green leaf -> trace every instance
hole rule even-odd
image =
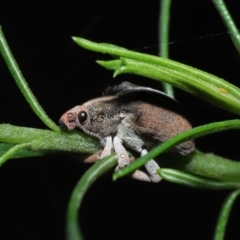
[[[29,147],[31,143],[22,143],[24,144],[19,144],[14,146],[3,154],[0,158],[0,166],[4,163],[9,159],[13,157],[18,151],[23,149]]]
[[[157,170],[157,171],[161,177],[165,180],[175,183],[190,187],[205,189],[219,190],[236,188],[240,188],[240,183],[230,182],[216,181],[195,176],[176,170],[172,169],[160,168],[162,169]]]
[[[18,151],[12,156],[11,155],[11,159],[14,158],[19,158],[32,157],[43,156],[47,154],[43,152],[38,152],[26,149],[22,149]],[[11,149],[11,148],[15,146],[15,144],[0,143],[0,157],[6,152]]]
[[[28,85],[21,72],[17,64],[16,60],[15,60],[6,40],[3,32],[1,26],[0,27],[0,51],[7,65],[9,70],[13,77],[16,83],[20,90],[32,109],[35,113],[42,121],[43,123],[51,129],[57,132],[60,132],[60,128],[49,118],[41,106],[38,102]]]
[[[72,240],[80,240],[84,239],[82,235],[81,231],[78,225],[78,211],[81,205],[84,196],[87,191],[96,180],[101,176],[112,168],[117,164],[117,159],[116,155],[112,155],[100,160],[93,165],[92,166],[81,178],[75,187],[73,191],[68,205],[67,216],[67,239]]]
[[[222,206],[222,208],[220,212],[215,230],[214,237],[213,239],[216,240],[222,240],[224,239],[225,231],[230,213],[234,203],[236,199],[239,195],[240,194],[240,190],[237,190],[233,192],[229,194],[229,195],[224,202]]]
[[[119,62],[114,62],[115,66],[115,75],[125,73],[132,73],[151,78],[156,80],[165,82],[182,89],[208,101],[224,109],[235,113],[240,114],[240,89],[232,84],[224,80],[213,75],[192,67],[167,59],[128,50],[114,45],[103,43],[95,43],[85,39],[74,37],[73,40],[82,47],[97,52],[107,53],[119,59]],[[104,61],[100,61],[101,65],[104,66]],[[107,68],[109,69],[108,63],[106,63]]]

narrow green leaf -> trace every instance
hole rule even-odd
[[[116,66],[114,77],[120,74],[128,73],[140,75],[146,77],[160,81],[163,81],[181,89],[197,96],[231,112],[240,113],[239,107],[237,106],[236,99],[240,93],[239,89],[230,84],[227,86],[226,82],[221,81],[220,82],[202,79],[196,76],[174,69],[164,67],[160,67],[157,65],[150,64],[129,59],[125,58],[121,58],[119,63],[111,61],[109,64],[98,61],[103,66],[107,66],[107,68],[112,68]],[[230,87],[234,87],[236,91],[231,92]]]
[[[26,149],[22,149],[18,150],[12,157],[11,155],[11,159],[16,158],[21,158],[32,157],[43,156],[47,154],[47,152],[40,152],[40,151],[38,152]],[[16,145],[14,144],[0,143],[0,157],[7,151],[14,146]]]
[[[112,168],[117,164],[117,159],[116,155],[111,155],[101,160],[100,160],[93,165],[92,166],[81,178],[75,187],[73,191],[68,205],[67,216],[67,239],[70,240],[80,240],[84,239],[80,230],[78,222],[78,211],[80,207],[85,194],[87,191],[96,180],[101,176]]]
[[[24,144],[19,144],[14,146],[4,153],[0,158],[0,166],[4,163],[9,159],[13,157],[19,150],[25,149],[31,145],[31,143],[22,143]]]
[[[240,190],[237,190],[233,192],[229,194],[229,195],[224,202],[222,206],[222,208],[219,215],[215,230],[214,237],[213,239],[216,240],[223,240],[225,235],[225,231],[228,221],[229,216],[234,203],[236,199],[240,194]]]
[[[230,182],[217,181],[206,179],[196,176],[189,174],[173,169],[170,169],[162,168],[158,170],[157,171],[161,177],[165,180],[175,183],[190,187],[205,189],[220,190],[225,189],[240,188],[240,183]]]
[[[107,53],[116,57],[121,58],[119,63],[115,62],[111,62],[111,67],[116,66],[116,70],[115,75],[122,73],[133,73],[152,78],[156,80],[163,81],[171,84],[193,94],[229,111],[240,114],[240,89],[224,80],[213,75],[183,64],[168,59],[140,53],[132,51],[116,46],[108,44],[95,43],[85,39],[75,37],[73,40],[82,47],[97,52]],[[101,65],[104,65],[101,60]]]
[[[99,63],[98,64],[104,67],[109,70],[113,70],[118,69],[121,67],[121,60],[115,60],[103,61],[99,60],[95,62]]]
[[[57,132],[60,132],[60,128],[49,118],[41,106],[38,102],[28,85],[21,72],[17,64],[16,60],[15,60],[11,51],[4,36],[1,26],[0,27],[0,51],[7,65],[9,70],[13,77],[17,85],[28,103],[37,116],[41,119],[43,123],[51,129]]]

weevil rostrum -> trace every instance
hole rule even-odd
[[[79,128],[84,132],[99,139],[103,147],[99,159],[109,156],[113,150],[118,158],[118,165],[116,169],[120,169],[130,164],[130,159],[124,146],[125,146],[137,152],[142,156],[148,153],[149,150],[176,135],[191,128],[191,125],[186,118],[183,117],[179,110],[179,107],[176,101],[162,92],[148,87],[138,86],[128,82],[124,82],[119,85],[108,87],[105,91],[103,96],[89,101],[81,105],[76,106],[63,114],[59,121],[61,127],[71,130],[75,128]],[[162,178],[157,174],[156,170],[160,168],[158,164],[152,159],[145,164],[147,174],[142,171],[138,170],[133,173],[131,177],[144,181],[159,182]],[[192,152],[195,148],[194,141],[187,141],[175,146],[175,150],[181,154],[186,155]]]

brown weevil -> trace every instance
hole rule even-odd
[[[162,92],[151,88],[138,86],[128,82],[124,82],[119,85],[107,88],[104,93],[104,96],[91,100],[81,105],[75,107],[63,114],[59,121],[61,127],[71,130],[77,127],[86,133],[99,139],[103,147],[103,150],[100,155],[100,159],[111,154],[112,149],[118,157],[118,169],[130,164],[130,159],[124,146],[125,146],[141,154],[141,156],[145,155],[149,150],[174,136],[191,128],[191,124],[184,118],[179,110],[180,107],[176,101]],[[162,179],[155,171],[160,167],[152,158],[145,166],[148,174],[138,170],[131,175],[137,179],[147,181],[158,182]],[[194,141],[188,141],[174,147],[181,155],[186,155],[192,152],[195,148]]]

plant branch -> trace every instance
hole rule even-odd
[[[26,146],[30,149],[34,151],[40,151],[38,152],[47,151],[53,152],[60,151],[72,153],[90,154],[95,153],[101,149],[100,145],[98,140],[81,132],[73,131],[72,132],[64,131],[60,133],[49,130],[44,130],[32,128],[20,127],[15,126],[8,124],[0,124],[0,142],[15,144],[31,144]]]

